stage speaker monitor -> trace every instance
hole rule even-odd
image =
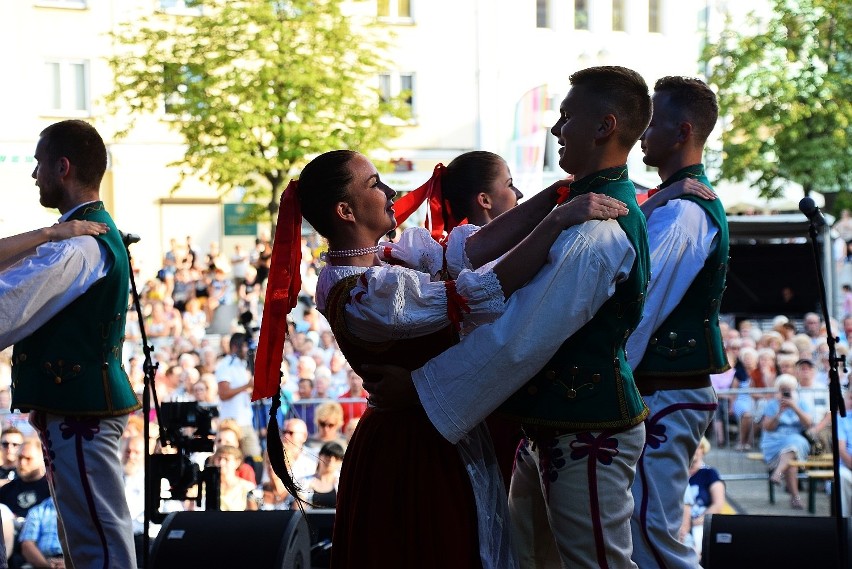
[[[825,569],[842,567],[839,559],[840,545],[836,519],[832,517],[731,515],[705,515],[701,565],[706,569],[727,569],[771,567],[775,569],[793,568],[798,569],[817,567]],[[842,523],[848,559],[852,560],[849,555],[850,533],[849,518],[843,518]]]
[[[283,569],[311,569],[310,537],[306,521],[301,512],[297,511],[198,512],[174,512],[166,518],[152,546],[150,565],[153,569],[184,569],[192,567],[222,568]]]

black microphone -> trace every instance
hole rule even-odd
[[[809,220],[813,224],[818,227],[826,226],[827,223],[822,213],[815,203],[813,199],[809,197],[803,197],[799,203],[799,209]]]
[[[123,242],[126,247],[132,244],[139,242],[141,238],[137,235],[130,233],[126,233],[119,231],[121,237]]]

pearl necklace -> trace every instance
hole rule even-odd
[[[357,249],[341,250],[329,250],[323,253],[323,256],[327,258],[335,258],[354,257],[377,253],[379,249],[378,245]]]

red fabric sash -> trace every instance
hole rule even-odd
[[[449,204],[443,200],[441,188],[441,177],[445,169],[444,165],[439,163],[435,168],[431,177],[422,185],[396,201],[393,206],[397,223],[399,226],[410,217],[426,200],[430,203],[425,225],[434,239],[439,242],[455,227],[463,221],[456,220],[452,214]]]
[[[255,378],[252,400],[278,396],[281,374],[280,370],[287,331],[287,316],[296,304],[301,286],[300,264],[301,260],[301,208],[296,194],[297,180],[291,180],[282,196],[278,213],[277,225],[272,255],[260,334],[256,356]]]

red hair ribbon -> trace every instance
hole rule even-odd
[[[449,205],[444,201],[441,189],[441,178],[445,168],[440,162],[435,168],[431,177],[422,185],[396,201],[393,206],[398,226],[400,225],[412,215],[422,204],[428,200],[429,206],[429,213],[426,220],[426,226],[433,238],[439,242],[455,227],[461,223],[453,217]]]
[[[296,304],[301,286],[300,266],[301,262],[301,209],[297,194],[298,181],[292,179],[282,195],[278,212],[277,225],[268,279],[264,310],[256,357],[255,380],[252,396],[253,401],[268,397],[278,397],[284,344],[287,331],[287,316]]]
[[[466,299],[457,292],[455,280],[444,281],[447,298],[447,311],[449,319],[452,323],[456,331],[460,330],[464,313],[470,313],[471,311]]]

